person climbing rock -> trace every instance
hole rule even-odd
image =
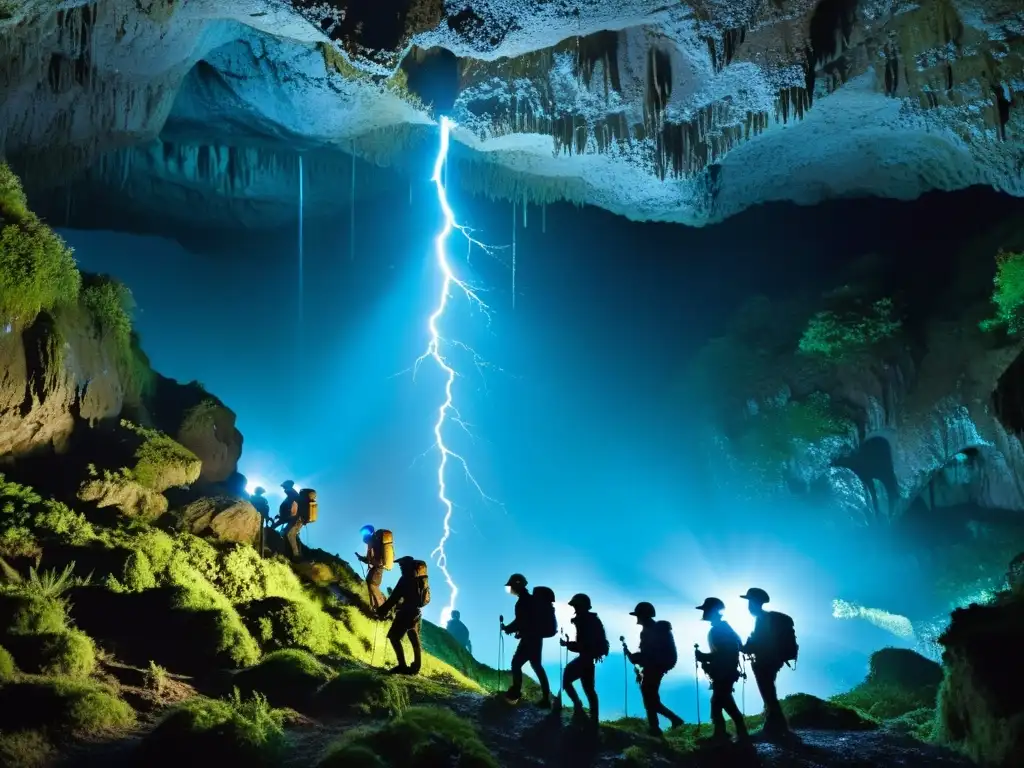
[[[277,516],[269,526],[275,529],[288,525],[293,516],[292,509],[292,504],[297,504],[299,500],[299,495],[294,486],[294,481],[290,480],[286,480],[280,486],[284,490],[285,498],[279,506],[279,511]]]
[[[368,566],[366,578],[371,608],[376,609],[383,605],[385,600],[380,588],[385,570],[392,570],[394,563],[394,550],[393,535],[391,531],[382,529],[377,531],[373,526],[367,525],[362,530],[362,538],[367,547],[365,556],[355,552],[356,559]]]
[[[630,614],[641,627],[639,651],[628,653],[629,662],[642,667],[643,673],[641,685],[641,693],[651,734],[659,737],[662,733],[659,721],[659,715],[668,718],[673,727],[683,724],[683,719],[667,708],[662,702],[660,696],[660,686],[666,674],[675,667],[677,660],[677,652],[671,625],[668,621],[655,621],[656,611],[650,602],[640,602]]]
[[[250,502],[256,510],[261,515],[261,523],[259,539],[259,553],[263,557],[265,546],[265,534],[266,528],[271,524],[269,503],[264,494],[266,493],[265,489],[258,486],[250,497]]]
[[[501,630],[507,634],[514,634],[520,639],[511,661],[511,685],[505,695],[511,701],[518,701],[522,695],[523,667],[528,662],[541,685],[542,696],[538,703],[541,708],[549,708],[551,704],[549,680],[542,665],[543,642],[547,627],[542,627],[537,604],[527,587],[527,580],[522,574],[513,574],[506,583],[507,590],[517,597],[514,620],[509,624],[501,623]]]
[[[469,635],[469,631],[465,624],[461,621],[461,613],[457,610],[453,610],[450,618],[446,625],[446,630],[451,634],[458,644],[464,648],[470,653],[472,653],[472,647]]]
[[[293,560],[299,560],[301,556],[301,549],[299,539],[299,534],[304,526],[316,522],[318,515],[318,504],[315,490],[306,488],[297,493],[297,500],[290,503],[290,518],[284,536],[290,547]]]
[[[599,722],[599,702],[595,686],[596,662],[607,656],[610,648],[604,626],[597,614],[592,612],[591,599],[585,594],[575,594],[568,603],[575,611],[575,615],[571,620],[576,629],[576,637],[575,641],[561,640],[560,645],[579,655],[565,666],[562,686],[574,706],[574,717],[584,716],[584,712],[581,700],[574,687],[574,682],[579,680],[587,699],[590,712],[590,723],[596,727]]]
[[[782,667],[797,659],[799,648],[797,644],[793,619],[786,614],[764,610],[764,606],[770,599],[766,591],[757,587],[748,589],[741,599],[747,600],[749,612],[755,617],[755,628],[742,649],[743,652],[753,657],[751,666],[764,706],[764,725],[759,734],[763,737],[782,737],[789,733],[788,723],[780,705],[776,685],[777,676]]]
[[[709,652],[694,651],[696,660],[700,662],[711,683],[711,719],[714,729],[711,741],[725,743],[731,742],[723,714],[727,713],[733,722],[739,743],[749,743],[749,737],[743,716],[734,698],[734,686],[741,676],[739,665],[742,639],[722,617],[725,605],[719,598],[709,597],[696,609],[702,611],[702,620],[711,623],[708,639]]]
[[[383,619],[394,609],[395,615],[387,635],[395,653],[397,665],[389,671],[395,674],[417,675],[421,668],[422,659],[421,632],[422,610],[430,601],[430,591],[426,562],[404,555],[395,561],[400,567],[401,575],[397,584],[387,599],[377,611],[378,618]],[[413,661],[411,666],[407,666],[402,642],[403,638],[408,638],[412,646]]]

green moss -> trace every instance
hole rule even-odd
[[[438,765],[453,765],[462,768],[497,768],[498,763],[483,744],[474,726],[449,710],[431,707],[414,707],[407,710],[399,717],[377,728],[352,730],[330,747],[318,765],[322,768],[338,768],[349,765],[345,760],[353,756],[353,748],[360,747],[376,755],[393,768],[431,768]],[[363,765],[375,765],[370,761]]]
[[[317,692],[316,701],[319,710],[337,715],[348,714],[361,714],[377,716],[386,716],[397,715],[409,706],[409,694],[404,684],[393,676],[365,670],[352,670],[343,672],[327,683]]]
[[[976,605],[953,612],[950,625],[938,640],[943,647],[944,678],[939,695],[939,710],[935,735],[936,740],[956,748],[980,764],[1009,767],[1019,765],[1019,756],[1024,753],[1024,704],[1019,695],[1019,681],[1024,675],[1024,660],[1013,650],[1024,646],[1024,599],[1012,593],[1001,593],[988,605]]]
[[[255,666],[234,674],[234,684],[244,696],[258,692],[264,695],[273,706],[303,710],[311,703],[316,692],[322,685],[332,678],[335,673],[306,651],[291,649],[277,651],[267,655]]]
[[[332,746],[317,764],[318,768],[389,768],[390,764],[385,761],[380,757],[367,745],[346,741]]]
[[[265,698],[258,695],[244,700],[236,690],[231,700],[217,700],[199,697],[188,700],[170,711],[140,745],[137,756],[138,764],[159,766],[204,765],[247,765],[268,766],[279,765],[285,752],[284,713],[271,707]]]
[[[124,285],[108,275],[84,275],[79,302],[102,333],[109,335],[125,352],[129,347],[131,342],[132,322],[131,315],[135,308],[135,303],[130,290]]]
[[[73,731],[83,733],[92,733],[131,726],[135,721],[134,712],[128,704],[116,696],[110,689],[90,681],[75,681],[64,679],[33,678],[11,683],[0,687],[0,730],[9,731],[43,728],[53,731]]]
[[[40,542],[52,542],[77,546],[83,545],[95,537],[94,529],[84,516],[61,503],[43,498],[31,487],[7,481],[0,473],[0,556],[24,556],[38,553]]]
[[[63,241],[30,212],[20,183],[5,164],[0,163],[0,320],[30,323],[42,311],[48,311],[63,305],[73,304],[78,298],[81,280],[71,251]]]
[[[879,724],[877,720],[857,710],[818,698],[808,694],[799,693],[788,696],[781,702],[783,710],[791,727],[797,729],[830,730],[841,730],[852,731],[877,729]]]
[[[195,482],[199,477],[203,463],[190,451],[166,435],[156,430],[141,427],[122,419],[121,426],[133,432],[143,440],[135,453],[136,464],[132,469],[132,475],[136,482],[154,491],[161,492],[173,487],[187,485]]]
[[[934,712],[937,694],[943,675],[941,665],[908,649],[884,648],[871,655],[869,674],[865,681],[847,693],[832,697],[831,702],[859,710],[878,720],[890,720],[920,709],[930,709]]]
[[[239,609],[246,625],[265,650],[288,648],[303,648],[319,655],[327,655],[336,649],[340,642],[340,626],[311,601],[293,601],[275,596],[253,601]]]
[[[778,405],[766,405],[746,420],[742,431],[734,443],[737,455],[755,465],[776,466],[791,458],[798,444],[813,444],[828,438],[841,438],[851,434],[855,425],[851,421],[837,412],[827,394],[816,392],[799,401],[792,400]]]
[[[887,728],[898,733],[910,736],[924,742],[931,742],[935,735],[937,712],[935,706],[931,706],[909,711],[884,723]]]
[[[16,673],[17,668],[11,655],[3,646],[0,646],[0,683],[12,679]]]
[[[896,315],[892,299],[882,298],[871,302],[856,299],[851,302],[844,302],[845,306],[841,309],[830,309],[818,312],[812,316],[799,342],[798,348],[801,353],[819,357],[835,362],[845,360],[855,355],[869,350],[880,342],[893,337],[902,328],[902,323]]]
[[[133,551],[126,560],[120,580],[111,575],[106,579],[106,587],[112,591],[121,592],[139,592],[157,587],[157,580],[152,565],[144,552],[140,551]]]
[[[94,672],[96,667],[96,648],[91,638],[75,628],[58,632],[5,636],[5,642],[17,661],[19,668],[25,672],[55,676],[64,676],[70,678],[86,678]]]
[[[0,589],[0,632],[7,634],[27,634],[58,633],[63,631],[67,625],[67,613],[66,606],[61,600],[36,592],[27,591],[22,585],[10,585]]]
[[[994,289],[991,300],[996,310],[995,316],[980,323],[982,330],[989,331],[1004,330],[1011,334],[1019,334],[1024,327],[1024,314],[1021,309],[1024,305],[1024,252],[1006,252],[1000,251],[996,257],[997,271],[994,280]]]
[[[22,768],[42,768],[51,765],[57,754],[56,750],[43,733],[33,730],[23,730],[6,733],[0,733],[0,765]]]
[[[508,687],[508,672],[500,673],[496,670],[480,663],[445,630],[425,620],[422,624],[421,639],[425,650],[439,660],[461,673],[487,691],[492,692],[502,691]],[[539,695],[539,687],[530,677],[524,677],[524,695],[530,699]]]

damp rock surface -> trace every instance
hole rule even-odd
[[[408,171],[419,150],[436,140],[437,105],[457,122],[454,178],[467,189],[524,204],[570,201],[595,205],[635,219],[706,225],[761,202],[784,199],[807,205],[838,196],[873,194],[903,199],[982,183],[1016,195],[1024,193],[1019,171],[1024,14],[1015,3],[936,0],[891,3],[794,0],[785,2],[550,2],[395,0],[379,4],[335,0],[271,3],[261,0],[74,1],[59,5],[28,1],[0,18],[0,149],[36,188],[47,209],[71,218],[97,214],[89,191],[124,197],[123,216],[146,220],[200,216],[200,223],[274,227],[295,216],[299,153],[309,156],[307,213],[326,215],[343,203],[336,180],[354,160]],[[361,185],[388,183],[379,173],[362,168]],[[417,74],[426,68],[446,83],[439,89]]]

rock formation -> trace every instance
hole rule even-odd
[[[124,216],[185,219],[197,215],[189,200],[206,200],[205,210],[246,226],[273,225],[294,214],[300,156],[309,159],[309,212],[325,214],[350,194],[351,159],[419,168],[418,147],[431,144],[438,111],[457,121],[454,177],[466,187],[524,205],[563,199],[597,205],[633,218],[704,224],[768,199],[812,203],[828,197],[868,194],[910,199],[925,191],[985,184],[1020,195],[1021,9],[1010,2],[838,0],[667,4],[653,0],[546,2],[404,0],[267,3],[251,0],[108,0],[24,1],[0,16],[0,149],[31,181],[51,219],[88,212],[91,190],[125,200]],[[126,207],[146,190],[153,208]],[[360,171],[360,184],[386,178]]]

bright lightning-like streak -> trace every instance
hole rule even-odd
[[[467,350],[473,354],[475,363],[479,366],[479,358],[461,342],[445,340],[437,324],[444,315],[453,292],[458,291],[489,317],[488,308],[474,289],[454,273],[447,252],[447,241],[454,229],[467,238],[471,249],[474,245],[489,253],[490,249],[472,237],[467,228],[459,224],[449,203],[445,186],[444,171],[450,143],[451,120],[442,116],[440,130],[440,146],[435,162],[432,178],[444,218],[444,226],[435,239],[435,253],[438,268],[443,278],[436,307],[428,319],[430,338],[426,351],[415,361],[414,370],[427,358],[432,359],[445,375],[445,398],[438,410],[438,416],[434,426],[435,446],[440,454],[437,476],[438,486],[438,497],[444,507],[443,530],[439,543],[432,553],[450,589],[450,599],[441,616],[442,625],[446,622],[455,606],[458,589],[448,569],[445,546],[450,537],[453,503],[447,494],[446,471],[450,460],[460,463],[468,480],[484,498],[488,498],[470,471],[466,460],[448,447],[444,440],[444,426],[448,419],[465,429],[465,425],[454,403],[453,388],[457,373],[442,351],[445,344]]]

